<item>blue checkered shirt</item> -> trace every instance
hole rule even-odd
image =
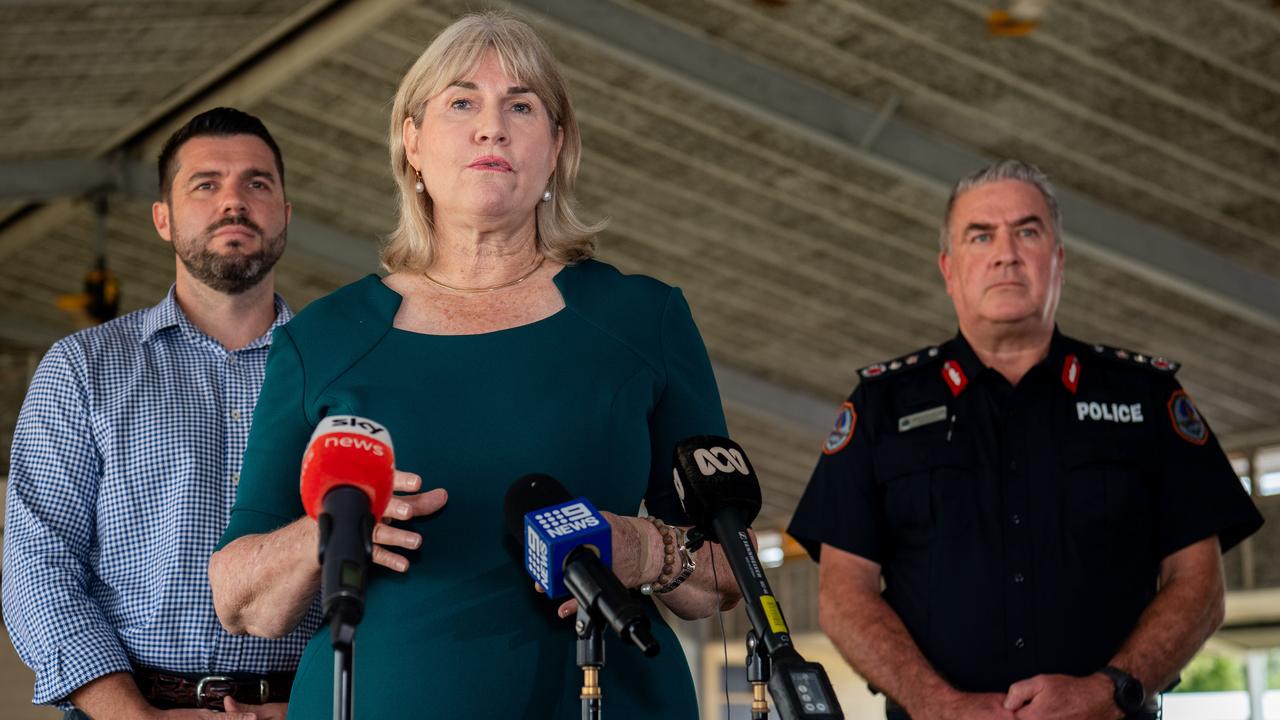
[[[49,350],[37,369],[20,413],[12,446],[5,526],[3,581],[3,617],[18,654],[36,673],[33,703],[56,703],[65,709],[68,694],[97,677],[142,666],[178,673],[267,672],[292,670],[321,618],[315,604],[299,628],[277,641],[225,633],[215,614],[207,574],[208,559],[229,520],[256,399],[263,383],[271,330],[244,348],[230,352],[194,326],[180,310],[172,288],[162,303],[62,339]],[[275,329],[292,315],[277,295]]]

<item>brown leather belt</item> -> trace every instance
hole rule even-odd
[[[238,673],[202,676],[190,674],[177,674],[145,668],[137,668],[134,672],[134,677],[141,693],[154,706],[161,709],[198,708],[223,710],[223,697],[231,697],[238,702],[256,704],[287,702],[295,673],[272,673],[265,675],[254,675]]]

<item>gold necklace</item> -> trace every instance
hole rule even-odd
[[[460,293],[475,294],[492,292],[517,285],[529,278],[542,266],[546,256],[540,256],[536,264],[525,274],[513,280],[495,286],[476,288],[467,288],[450,285],[433,278],[430,274],[423,272],[423,277],[432,284],[444,289]]]

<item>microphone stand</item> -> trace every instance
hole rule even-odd
[[[747,677],[752,689],[751,720],[769,720],[769,706],[766,693],[766,688],[770,678],[771,663],[768,651],[760,641],[754,629],[749,629],[746,636],[747,656],[746,660]]]
[[[605,661],[605,650],[603,634],[604,621],[580,603],[576,614],[575,631],[577,637],[576,652],[577,662],[583,673],[583,684],[580,695],[582,720],[601,720],[601,710],[602,694],[599,682],[599,672]]]
[[[331,621],[332,643],[334,654],[334,695],[333,716],[334,720],[352,720],[352,694],[353,644],[356,625],[347,621],[339,611]]]

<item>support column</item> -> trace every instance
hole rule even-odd
[[[1246,652],[1246,674],[1250,711],[1249,720],[1264,720],[1263,707],[1263,701],[1267,688],[1267,670],[1268,650],[1253,649]]]

